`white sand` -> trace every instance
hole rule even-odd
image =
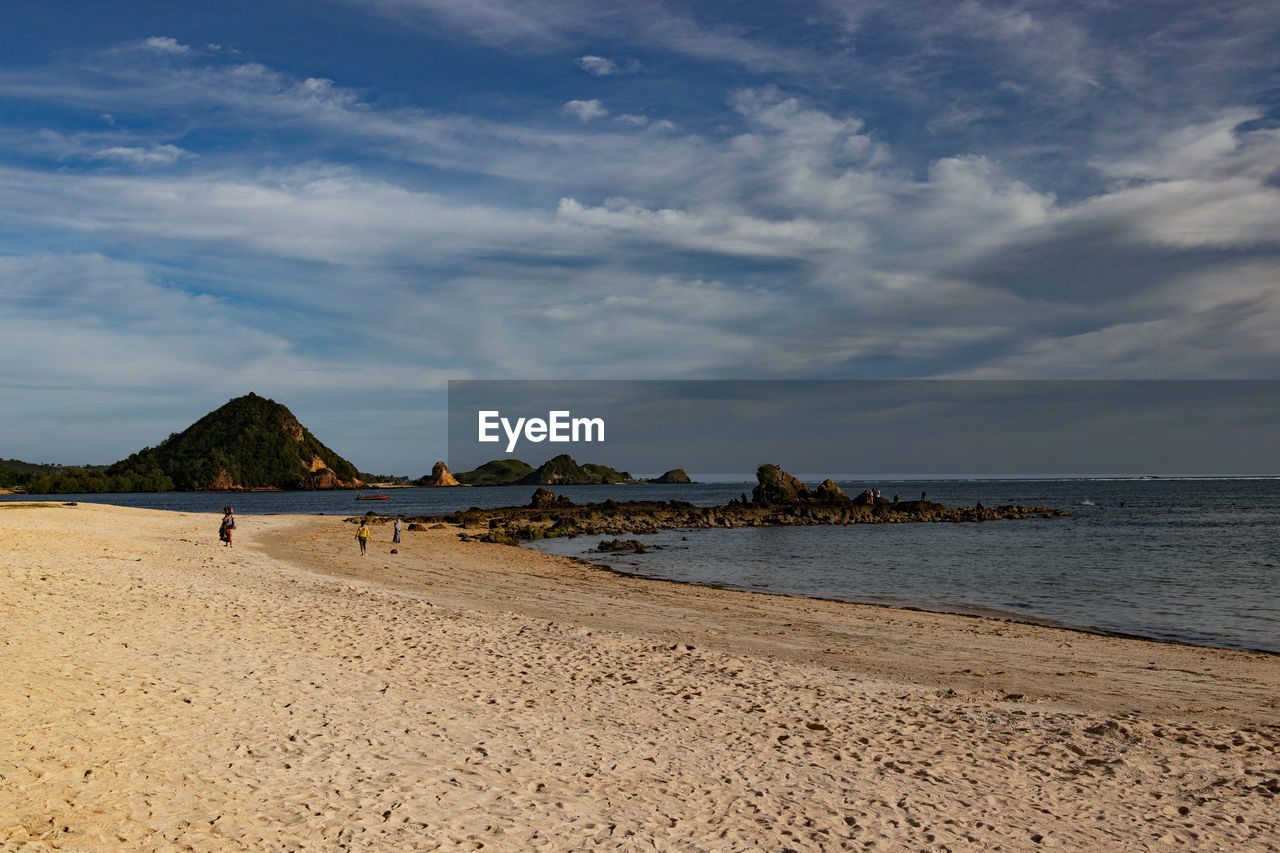
[[[761,850],[1280,850],[1280,657],[1114,639],[1001,622],[736,593],[628,579],[526,550],[459,542],[451,529],[408,533],[394,556],[384,527],[361,559],[350,526],[334,518],[242,517],[232,550],[216,541],[217,517],[81,505],[77,507],[0,508],[0,848],[29,850]]]

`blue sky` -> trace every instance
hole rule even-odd
[[[251,391],[285,402],[319,437],[367,471],[420,475],[444,454],[447,379],[983,378],[1280,379],[1280,11],[1274,3],[652,2],[373,0],[109,4],[58,1],[4,5],[0,35],[0,456],[67,463],[109,463],[184,427],[230,398]]]

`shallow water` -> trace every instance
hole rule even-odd
[[[1095,480],[991,480],[840,483],[850,495],[876,484],[885,496],[913,499],[926,490],[929,499],[954,506],[1013,503],[1062,507],[1074,513],[1070,518],[959,524],[916,524],[674,531],[640,537],[645,543],[663,547],[644,555],[592,555],[599,537],[542,541],[535,546],[551,553],[586,557],[634,574],[749,590],[1009,617],[1090,630],[1212,646],[1280,652],[1280,479],[1209,479]],[[369,510],[406,515],[437,514],[468,508],[527,504],[534,487],[393,490],[391,501],[355,502],[352,492],[213,493],[47,496],[51,501],[94,501],[130,506],[213,513],[232,503],[238,514],[287,513],[354,515]],[[720,505],[750,489],[751,483],[557,488],[576,502],[637,499],[683,499],[701,505]],[[4,500],[33,500],[42,496],[7,496]]]
[[[647,554],[594,555],[586,552],[599,540],[548,540],[536,546],[551,553],[586,557],[635,574],[741,589],[1023,619],[1088,630],[1196,644],[1280,652],[1280,480],[1096,481],[980,481],[927,484],[928,497],[953,505],[1024,503],[1067,508],[1073,517],[964,524],[910,524],[674,531],[640,537],[646,545],[661,546]],[[882,493],[918,496],[921,484],[883,483]],[[860,490],[866,484],[847,484],[847,491]]]

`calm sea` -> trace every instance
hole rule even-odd
[[[1280,652],[1280,479],[967,480],[840,483],[852,495],[873,484],[887,497],[916,498],[925,490],[929,499],[954,506],[1013,503],[1062,507],[1074,513],[1071,518],[960,524],[919,524],[680,531],[641,536],[646,545],[663,546],[643,555],[592,555],[599,537],[543,541],[535,546],[550,553],[585,557],[637,575],[748,590],[1003,617],[1201,645]],[[413,515],[528,503],[533,487],[395,490],[390,502],[356,502],[351,492],[149,494],[49,496],[47,500],[74,500],[183,511],[216,512],[230,502],[240,515],[291,513],[354,515],[367,509]],[[576,502],[635,499],[679,499],[702,505],[722,504],[751,488],[750,482],[685,486],[567,487],[559,490]],[[30,500],[41,496],[8,496],[4,500]]]

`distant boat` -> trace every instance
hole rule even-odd
[[[1081,506],[1093,506],[1096,504],[1088,498],[1083,498],[1080,503]]]
[[[366,495],[357,494],[355,500],[389,500],[391,496],[387,494],[376,493],[378,494]]]

